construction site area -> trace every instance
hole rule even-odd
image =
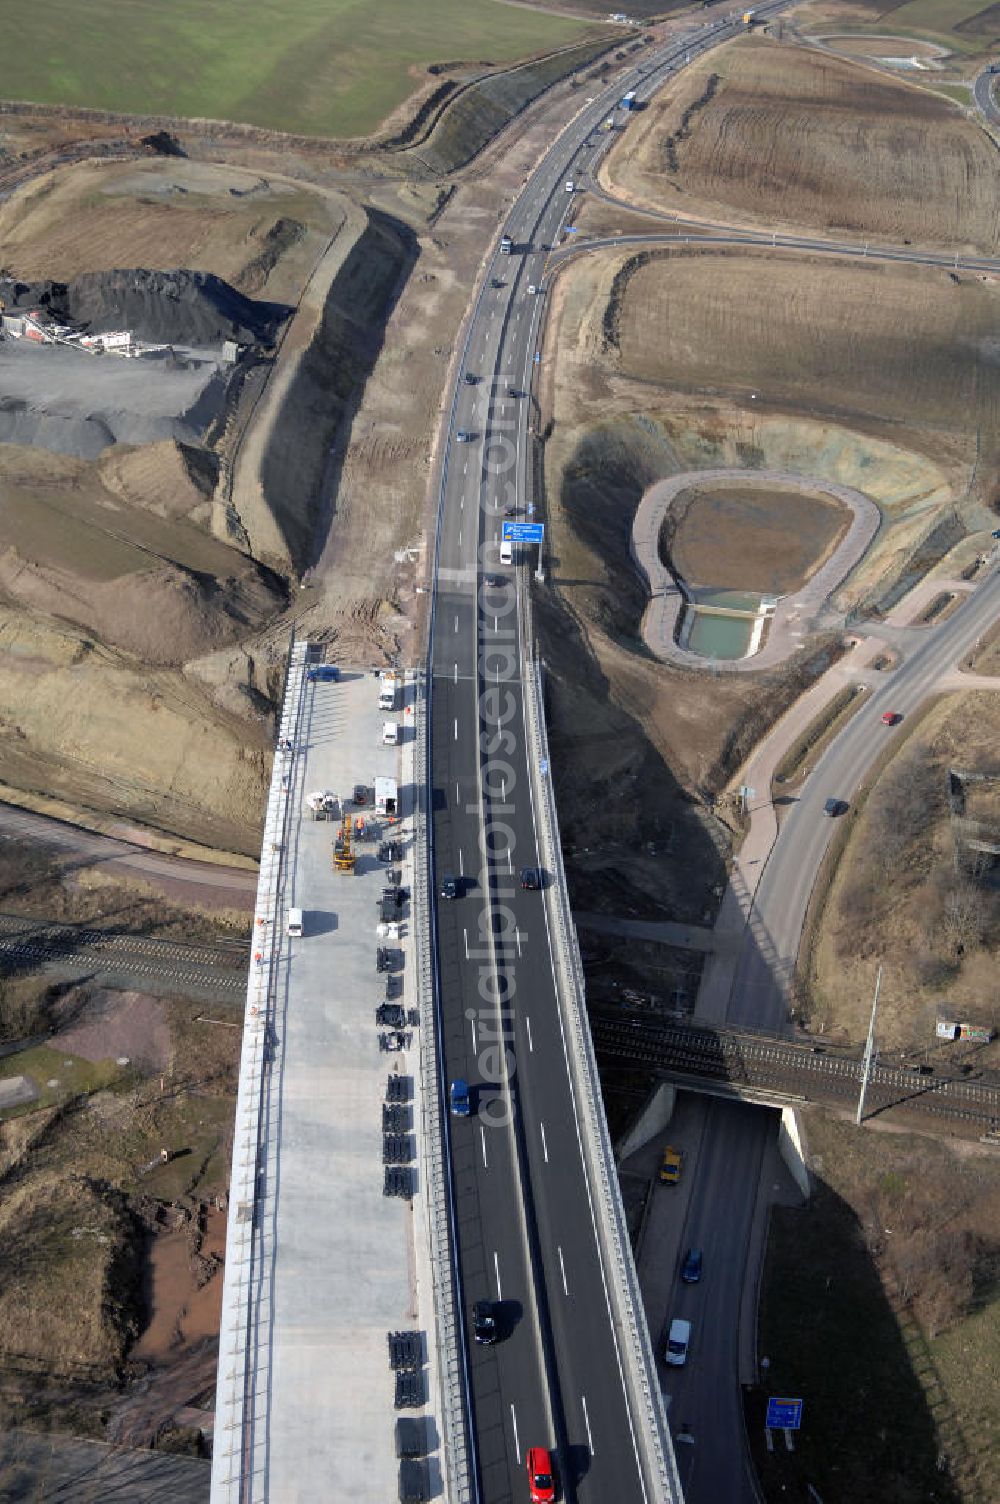
[[[228,80],[232,120],[126,115],[115,78],[91,101],[74,73],[62,103],[11,103],[0,116],[0,924],[111,926],[123,946],[144,937],[252,954],[253,888],[275,758],[294,786],[302,886],[288,899],[286,963],[310,1013],[286,1018],[303,1134],[337,1136],[351,1172],[322,1209],[324,1236],[345,1282],[335,1316],[305,1309],[287,1277],[279,1299],[344,1354],[339,1396],[279,1353],[302,1411],[285,1438],[317,1467],[302,1418],[313,1404],[334,1411],[345,1458],[356,1426],[373,1435],[380,1490],[391,1489],[391,1404],[370,1327],[409,1328],[423,1300],[421,1175],[412,1157],[422,1041],[412,1002],[411,668],[424,651],[442,437],[472,289],[485,277],[503,216],[543,153],[614,73],[693,22],[673,4],[621,14],[561,1],[450,20],[437,50],[394,55],[375,108],[358,73],[334,96],[329,73],[289,103],[308,36],[248,86]],[[592,1006],[687,1018],[712,959],[712,927],[747,833],[747,786],[786,823],[825,747],[995,566],[1000,513],[999,270],[962,264],[1000,257],[998,136],[973,109],[971,83],[995,43],[985,7],[928,8],[812,0],[690,61],[642,107],[623,101],[594,135],[610,149],[573,197],[573,231],[551,247],[532,383],[532,505],[545,523],[545,576],[532,587],[562,845]],[[145,991],[32,970],[25,945],[0,976],[0,1044],[22,1042],[0,1070],[0,1252],[14,1273],[0,1299],[0,1487],[79,1487],[98,1445],[148,1448],[178,1499],[205,1499],[240,1035],[228,984]],[[873,967],[881,966],[883,1047],[996,1069],[1000,924],[996,875],[999,638],[991,632],[885,735],[879,763],[840,824],[810,910],[793,986],[796,1026],[853,1046],[866,1038]],[[865,1160],[839,1118],[808,1112],[816,1211],[775,1210],[760,1339],[821,1369],[795,1259],[862,1295],[882,1285],[932,1346],[941,1392],[975,1418],[985,1460],[996,1455],[995,1177],[973,1151],[885,1129]],[[686,662],[658,654],[646,629],[651,590],[633,544],[638,510],[654,488],[695,473],[656,526],[655,557],[687,590]],[[836,487],[863,495],[878,514],[857,558],[785,626],[783,661],[742,662],[772,644],[777,604],[819,580],[852,526]],[[292,631],[316,645],[307,746],[274,745]],[[371,79],[390,42],[365,29],[356,52]],[[649,1083],[638,1073],[608,1115],[621,1128]],[[669,939],[626,936],[616,923],[667,925]],[[383,1121],[398,1122],[393,1164],[380,1161]],[[337,1486],[346,1494],[372,1487],[350,1464]],[[68,1436],[41,1456],[34,1434],[45,1427]],[[850,1486],[863,1499],[865,1454],[859,1443]],[[885,634],[860,668],[859,640]],[[359,1203],[368,1242],[350,1243]],[[800,704],[831,685],[814,718]],[[352,1313],[351,1282],[371,1304]]]

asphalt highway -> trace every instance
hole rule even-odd
[[[994,570],[951,617],[939,626],[926,628],[927,636],[886,678],[830,745],[787,813],[759,884],[739,957],[729,1004],[728,1023],[778,1030],[788,1025],[788,994],[809,899],[820,865],[838,822],[822,813],[827,798],[849,802],[894,731],[880,723],[883,712],[893,710],[906,719],[934,689],[937,679],[961,661],[1000,613],[1000,573]]]
[[[458,897],[437,899],[436,921],[443,1090],[458,1078],[470,1084],[472,1113],[448,1119],[457,1250],[466,1321],[471,1407],[480,1498],[490,1504],[526,1498],[525,1452],[541,1445],[555,1452],[562,1499],[643,1501],[651,1496],[643,1470],[607,1291],[613,1273],[602,1264],[571,1084],[542,894],[519,886],[520,869],[539,866],[522,701],[517,570],[500,562],[499,537],[505,508],[530,517],[528,414],[543,298],[527,290],[543,283],[545,261],[576,201],[566,182],[593,169],[609,139],[595,130],[625,91],[649,94],[676,68],[737,29],[735,22],[715,18],[643,60],[587,104],[529,177],[502,230],[514,241],[511,255],[496,251],[476,297],[453,397],[442,476],[431,637],[431,751],[435,890],[447,874],[458,880]],[[471,1306],[483,1297],[498,1302],[500,1341],[481,1347],[472,1340]]]

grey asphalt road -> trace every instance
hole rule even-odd
[[[759,1182],[767,1148],[775,1133],[773,1112],[709,1097],[685,1101],[681,1114],[685,1161],[696,1164],[696,1179],[677,1241],[678,1261],[689,1247],[700,1248],[704,1256],[701,1282],[689,1286],[676,1277],[660,1330],[652,1333],[658,1357],[662,1354],[670,1321],[677,1316],[692,1321],[689,1361],[682,1368],[663,1366],[663,1384],[672,1434],[687,1431],[695,1441],[677,1449],[684,1495],[690,1504],[760,1504],[749,1468],[744,1462],[742,1393],[740,1386],[740,1335],[745,1269]]]
[[[1000,125],[1000,113],[995,102],[993,90],[996,77],[988,68],[976,77],[973,88],[974,97],[976,104],[988,122],[994,125]]]
[[[893,732],[880,724],[882,714],[889,709],[908,716],[931,693],[936,682],[967,654],[1000,612],[1000,573],[993,571],[955,614],[927,635],[886,679],[831,744],[788,811],[758,887],[736,970],[728,1011],[728,1022],[777,1030],[787,1026],[788,994],[809,898],[824,854],[838,822],[823,815],[823,803],[831,796],[849,802]]]
[[[435,877],[457,876],[462,896],[437,903],[436,928],[444,1087],[458,1077],[472,1085],[473,1115],[448,1119],[458,1257],[466,1315],[483,1296],[499,1301],[502,1341],[485,1349],[468,1343],[480,1497],[490,1503],[525,1498],[524,1453],[533,1444],[556,1449],[562,1498],[571,1501],[644,1500],[648,1497],[609,1299],[574,1106],[541,895],[519,888],[519,869],[538,865],[521,697],[516,574],[500,560],[499,535],[505,507],[515,504],[523,520],[530,505],[527,422],[542,300],[526,289],[542,284],[546,258],[576,200],[565,182],[592,171],[608,140],[595,130],[623,91],[651,94],[671,71],[735,29],[717,17],[626,74],[582,111],[532,174],[503,228],[514,242],[513,255],[496,254],[477,296],[453,398],[443,470],[432,631],[432,768]]]

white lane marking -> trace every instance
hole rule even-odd
[[[456,781],[456,805],[460,804],[460,800],[459,785],[457,779]]]
[[[456,633],[458,632],[459,620],[457,613],[454,618],[454,632]]]
[[[540,1131],[544,1160],[546,1164],[550,1161],[549,1160],[544,1123],[540,1121]]]
[[[495,1276],[497,1291],[497,1297],[498,1301],[502,1300],[502,1289],[499,1270],[498,1254],[495,1250],[494,1257]]]
[[[581,1394],[581,1401],[587,1433],[590,1452],[592,1456],[595,1455],[595,1451],[585,1396]]]
[[[462,545],[462,530],[460,527],[458,535],[458,545],[460,549]]]
[[[512,876],[513,871],[512,860],[512,853],[509,847],[508,849],[508,862],[509,872]]]
[[[457,684],[458,680],[458,668],[457,661],[454,665],[454,683]]]
[[[457,717],[454,720],[454,740],[457,741],[458,739],[458,728]]]
[[[498,630],[498,618],[495,614],[494,619],[494,628],[495,634]]]
[[[516,928],[515,935],[519,959],[521,956],[521,940],[519,928]]]
[[[519,1440],[515,1408],[512,1402],[510,1408],[514,1435],[515,1451],[518,1464],[520,1465],[522,1461]]]
[[[502,780],[502,800],[505,804],[506,800],[506,787],[505,776]]]
[[[468,462],[466,461],[463,466],[463,474],[467,474],[468,470]]]
[[[463,497],[461,498],[460,499],[460,510],[464,511],[464,497]]]
[[[465,958],[469,959],[468,933],[466,928],[463,931],[464,940]]]
[[[560,1245],[557,1249],[564,1293],[568,1298],[568,1286],[564,1262],[563,1253]]]
[[[529,1052],[533,1054],[533,1041],[530,1020],[530,1016],[525,1015],[525,1021],[529,1048]]]
[[[477,1054],[477,1040],[475,1018],[474,1013],[470,1019],[470,1030],[472,1038],[472,1046],[473,1054]]]
[[[464,876],[464,853],[460,848],[459,856],[460,876]]]
[[[485,1128],[481,1125],[480,1129],[481,1137],[481,1148],[484,1168],[488,1168],[486,1149]]]

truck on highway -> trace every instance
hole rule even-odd
[[[393,711],[397,708],[399,691],[401,686],[400,675],[394,672],[382,672],[379,676],[379,697],[378,706],[380,710]]]

